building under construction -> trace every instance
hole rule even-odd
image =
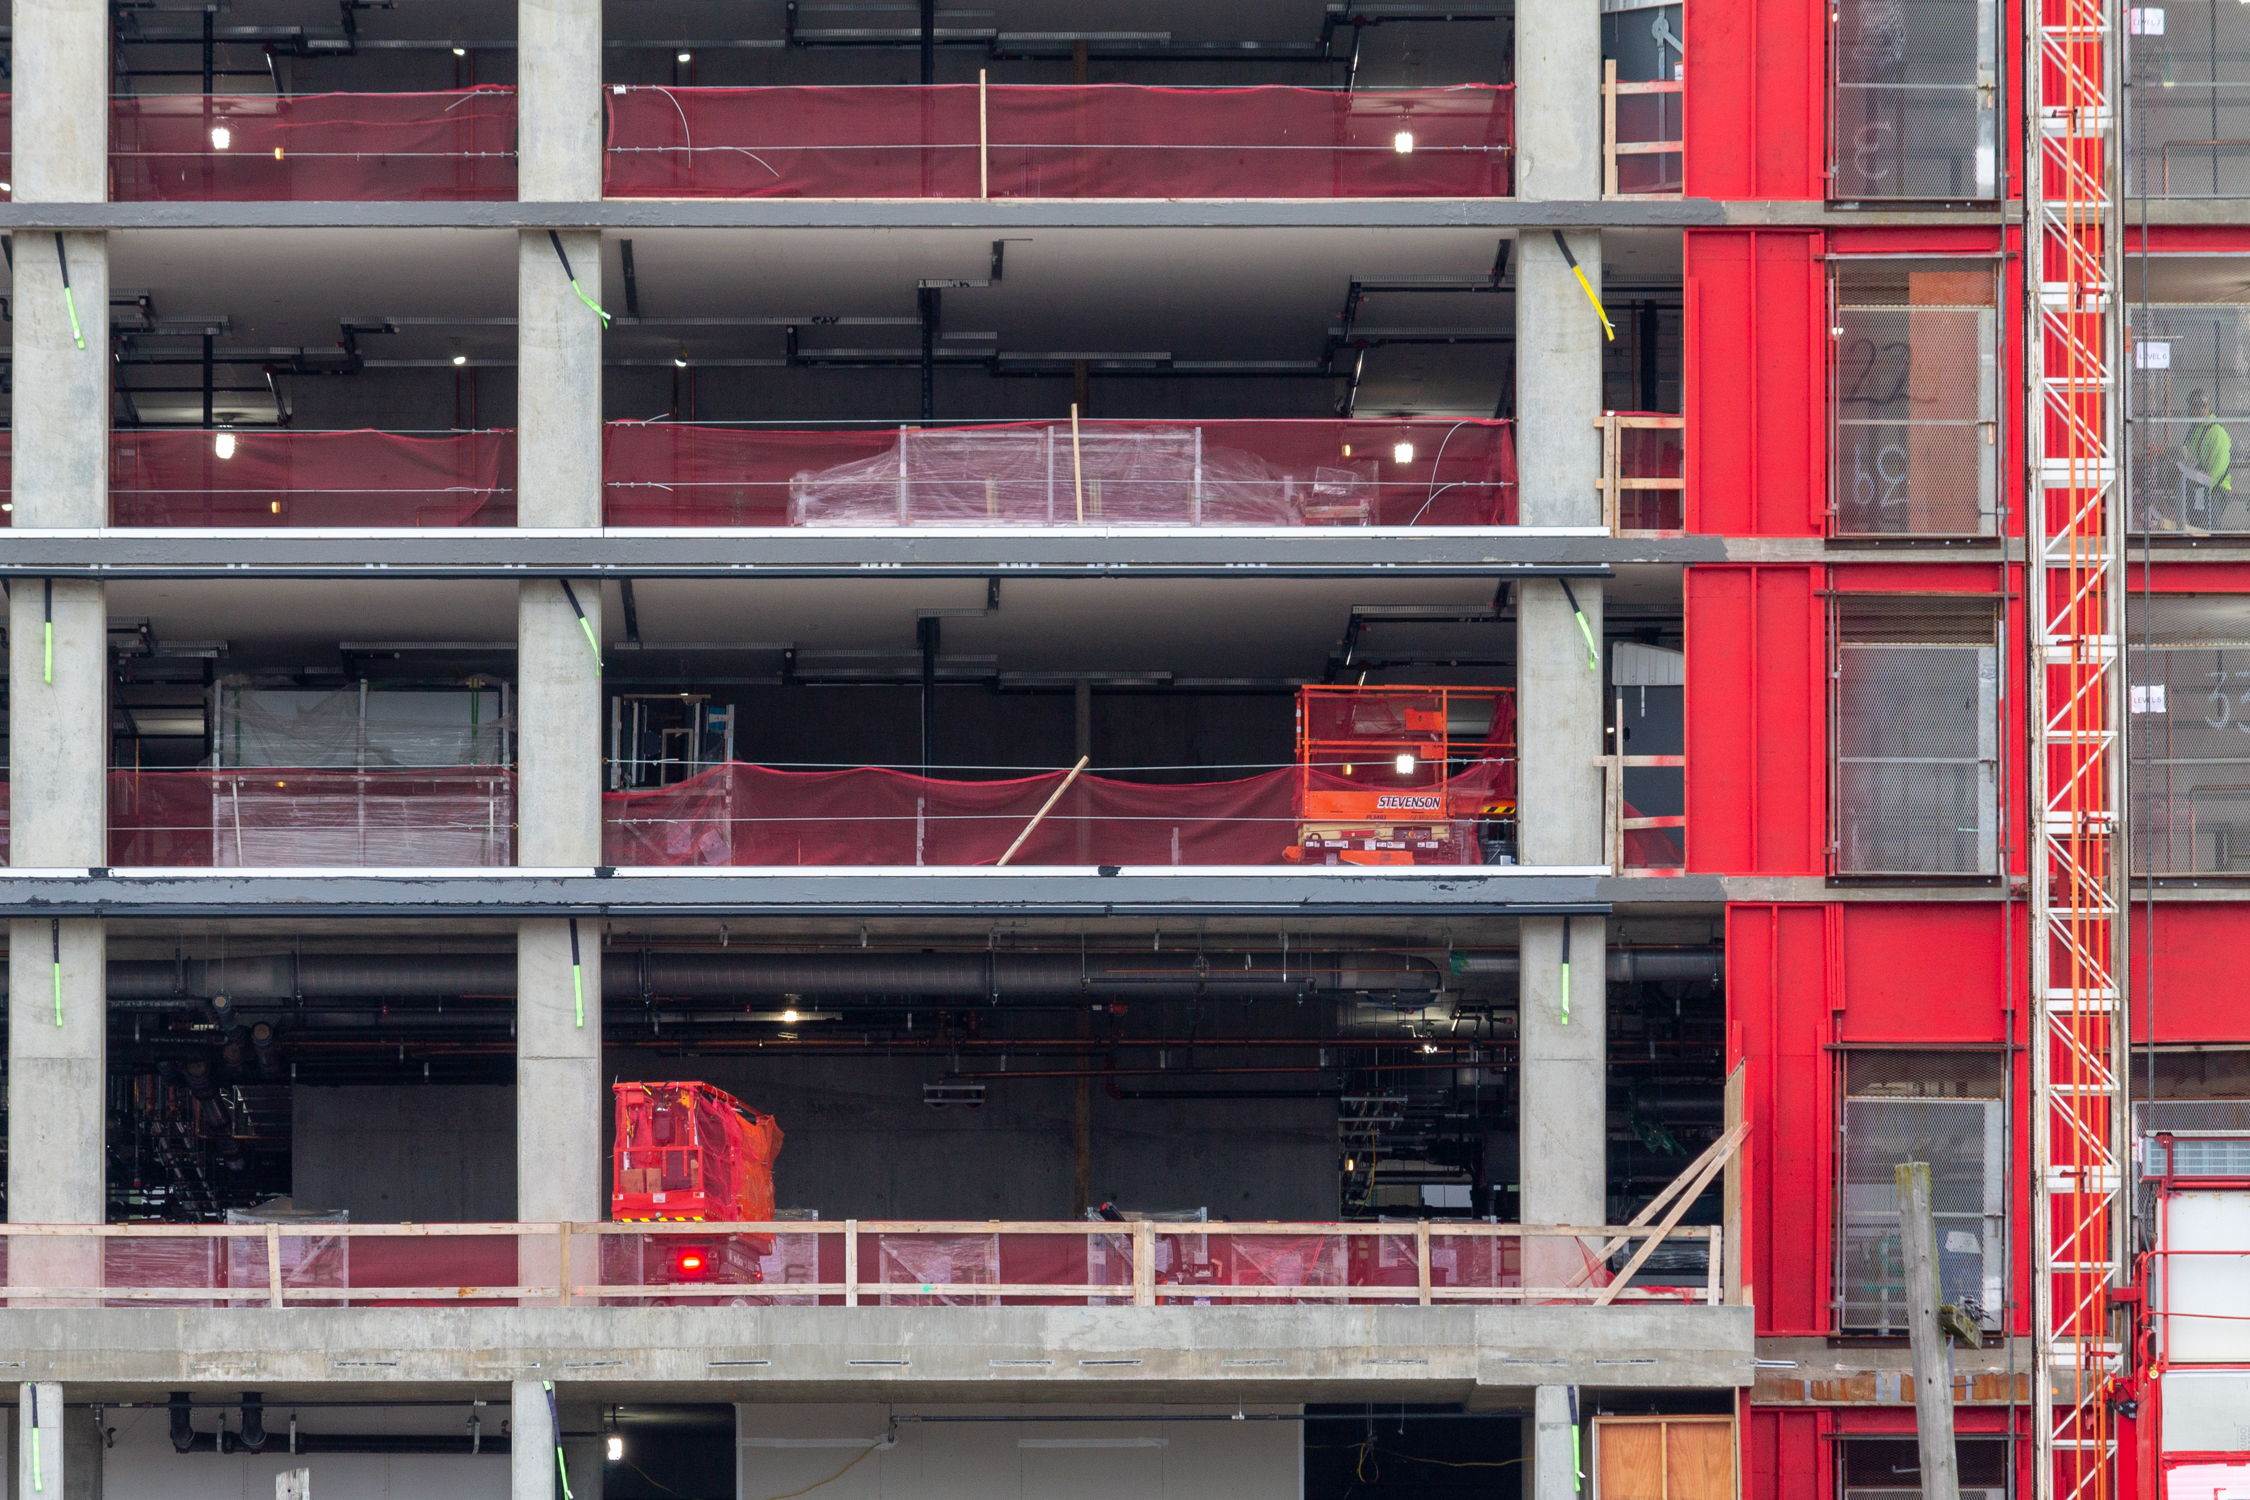
[[[2230,463],[2250,421],[2250,10],[2232,0],[1708,0],[1373,4],[1355,0],[738,0],[17,0],[6,42],[6,1015],[3,1371],[13,1371],[12,1494],[23,1499],[1024,1497],[2226,1500],[2250,1489],[2250,1012],[2227,977],[2250,918],[2250,486]]]

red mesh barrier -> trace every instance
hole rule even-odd
[[[1368,94],[1285,87],[1186,89],[1127,85],[1007,86],[985,90],[985,191],[993,198],[1248,198],[1491,197],[1511,192],[1512,89],[1489,84]],[[637,87],[610,90],[606,197],[976,198],[980,195],[979,92],[974,85],[698,89]]]
[[[111,201],[511,201],[516,197],[515,98],[511,87],[485,87],[451,92],[275,96],[162,96],[111,101]]]
[[[504,429],[418,437],[368,430],[333,432],[236,432],[232,457],[219,458],[215,434],[206,431],[142,429],[111,434],[111,524],[124,527],[419,527],[514,526],[516,517],[514,433]],[[11,435],[0,431],[0,491],[12,482]],[[0,525],[12,522],[12,513],[0,513]]]
[[[605,519],[615,526],[816,526],[821,527],[1117,525],[1214,526],[1507,526],[1517,519],[1516,467],[1512,423],[1496,421],[1312,419],[1185,423],[1091,420],[1079,424],[1075,446],[1068,421],[880,431],[761,431],[655,423],[611,423],[605,434]]]
[[[986,783],[940,780],[877,767],[817,772],[789,772],[730,763],[661,789],[605,795],[604,860],[616,866],[969,866],[995,863],[1064,780],[1063,772]],[[1233,781],[1149,785],[1082,774],[1010,861],[1018,865],[1268,865],[1285,863],[1298,828],[1298,770],[1279,770]],[[1449,790],[1466,805],[1487,795],[1500,768],[1488,764],[1452,779]],[[1453,823],[1448,863],[1478,861],[1467,818]],[[1343,779],[1313,773],[1314,788],[1347,788]]]
[[[1679,427],[1622,427],[1618,433],[1619,475],[1625,479],[1652,478],[1680,479],[1684,473],[1684,430]],[[1684,488],[1675,487],[1662,489],[1626,489],[1619,491],[1619,526],[1621,530],[1678,531],[1684,527]],[[1662,415],[1651,413],[1619,413],[1631,417]]]
[[[112,772],[110,776],[110,863],[120,867],[505,866],[513,863],[514,773],[497,767],[455,770],[351,772],[301,770]]]

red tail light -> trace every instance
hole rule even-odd
[[[709,1261],[706,1252],[699,1248],[679,1250],[674,1257],[674,1271],[682,1277],[699,1277],[707,1273]]]

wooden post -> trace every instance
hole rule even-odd
[[[1155,1244],[1154,1227],[1151,1222],[1144,1220],[1133,1223],[1133,1256],[1134,1306],[1155,1306]]]
[[[1603,105],[1603,193],[1605,197],[1616,197],[1619,192],[1617,157],[1617,62],[1613,59],[1605,59],[1602,89]]]
[[[572,1302],[572,1225],[565,1222],[558,1225],[558,1306],[569,1307]]]
[[[1924,1500],[1958,1500],[1952,1385],[1947,1346],[1939,1327],[1940,1288],[1928,1163],[1904,1162],[1894,1168],[1915,1391],[1916,1422]]]
[[[1080,404],[1074,401],[1071,407],[1071,433],[1074,491],[1076,506],[1076,523],[1082,527],[1085,522],[1085,512],[1080,431]],[[1080,361],[1080,370],[1085,366]]]
[[[1722,1175],[1722,1225],[1725,1233],[1722,1272],[1725,1300],[1728,1305],[1750,1305],[1753,1301],[1751,1289],[1745,1282],[1742,1247],[1746,1238],[1743,1222],[1749,1148],[1746,1141],[1738,1152],[1729,1159]],[[1729,1075],[1723,1089],[1723,1126],[1730,1132],[1743,1124],[1746,1113],[1746,1063],[1738,1063]]]
[[[989,199],[989,148],[987,70],[980,69],[978,86],[980,199]]]
[[[284,1307],[283,1275],[281,1261],[281,1249],[279,1223],[267,1223],[265,1241],[268,1264],[268,1281],[270,1306],[277,1309]]]
[[[1426,1307],[1432,1303],[1432,1280],[1430,1223],[1424,1219],[1416,1222],[1415,1233],[1418,1286],[1417,1303]]]
[[[844,1236],[844,1304],[849,1307],[858,1307],[859,1278],[858,1257],[858,1221],[849,1218],[845,1223]]]
[[[1091,1206],[1091,1079],[1082,1075],[1075,1081],[1073,1121],[1073,1197],[1070,1207],[1073,1216],[1085,1213]],[[1082,1007],[1077,1019],[1076,1034],[1083,1041],[1091,1038],[1091,1013]],[[1085,1051],[1081,1048],[1080,1067],[1085,1068]],[[1079,686],[1082,694],[1086,685],[1082,680]],[[1080,856],[1082,863],[1086,855],[1082,848]]]

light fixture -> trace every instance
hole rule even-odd
[[[1400,154],[1411,154],[1416,146],[1412,132],[1403,130],[1396,133],[1394,137],[1394,151]]]
[[[782,1019],[785,1023],[795,1023],[799,1018],[799,1013],[793,1009],[783,1010]]]
[[[1356,1158],[1347,1158],[1344,1167],[1345,1171],[1350,1172],[1356,1170]]]
[[[12,502],[0,502],[0,513],[12,513],[14,507]]]
[[[676,57],[676,61],[682,64],[686,64],[692,62],[692,54],[687,51],[680,51]]]
[[[230,460],[236,452],[236,438],[232,432],[221,431],[215,435],[213,449],[215,456],[222,460]]]
[[[614,1462],[622,1460],[624,1455],[623,1439],[620,1435],[612,1434],[607,1437],[606,1444],[606,1454],[608,1461]]]
[[[451,359],[451,363],[457,367],[465,366],[467,362],[466,355],[462,353],[455,353]]]
[[[271,513],[277,515],[281,513],[281,502],[277,499],[270,503],[270,509]]]
[[[1349,442],[1342,445],[1342,456],[1348,458],[1352,456],[1352,446]]]
[[[1415,455],[1414,445],[1409,441],[1400,441],[1394,444],[1392,455],[1394,462],[1403,464],[1412,462]]]
[[[12,183],[0,181],[0,192],[5,192],[12,193]]]
[[[1409,775],[1413,773],[1416,767],[1416,758],[1412,752],[1398,754],[1396,758],[1395,768],[1399,775]]]
[[[1421,1049],[1424,1054],[1434,1054],[1438,1050],[1434,1044],[1430,1043],[1425,1043]]]
[[[212,145],[215,150],[224,151],[231,147],[231,131],[226,125],[217,125],[211,130],[210,137]]]
[[[1348,777],[1353,774],[1354,768],[1353,763],[1345,763],[1342,768],[1342,774]]]
[[[673,361],[676,368],[684,369],[688,368],[688,360],[686,347],[683,342],[674,356]]]
[[[461,46],[456,46],[451,49],[454,56],[459,57],[465,57],[467,49]]]

